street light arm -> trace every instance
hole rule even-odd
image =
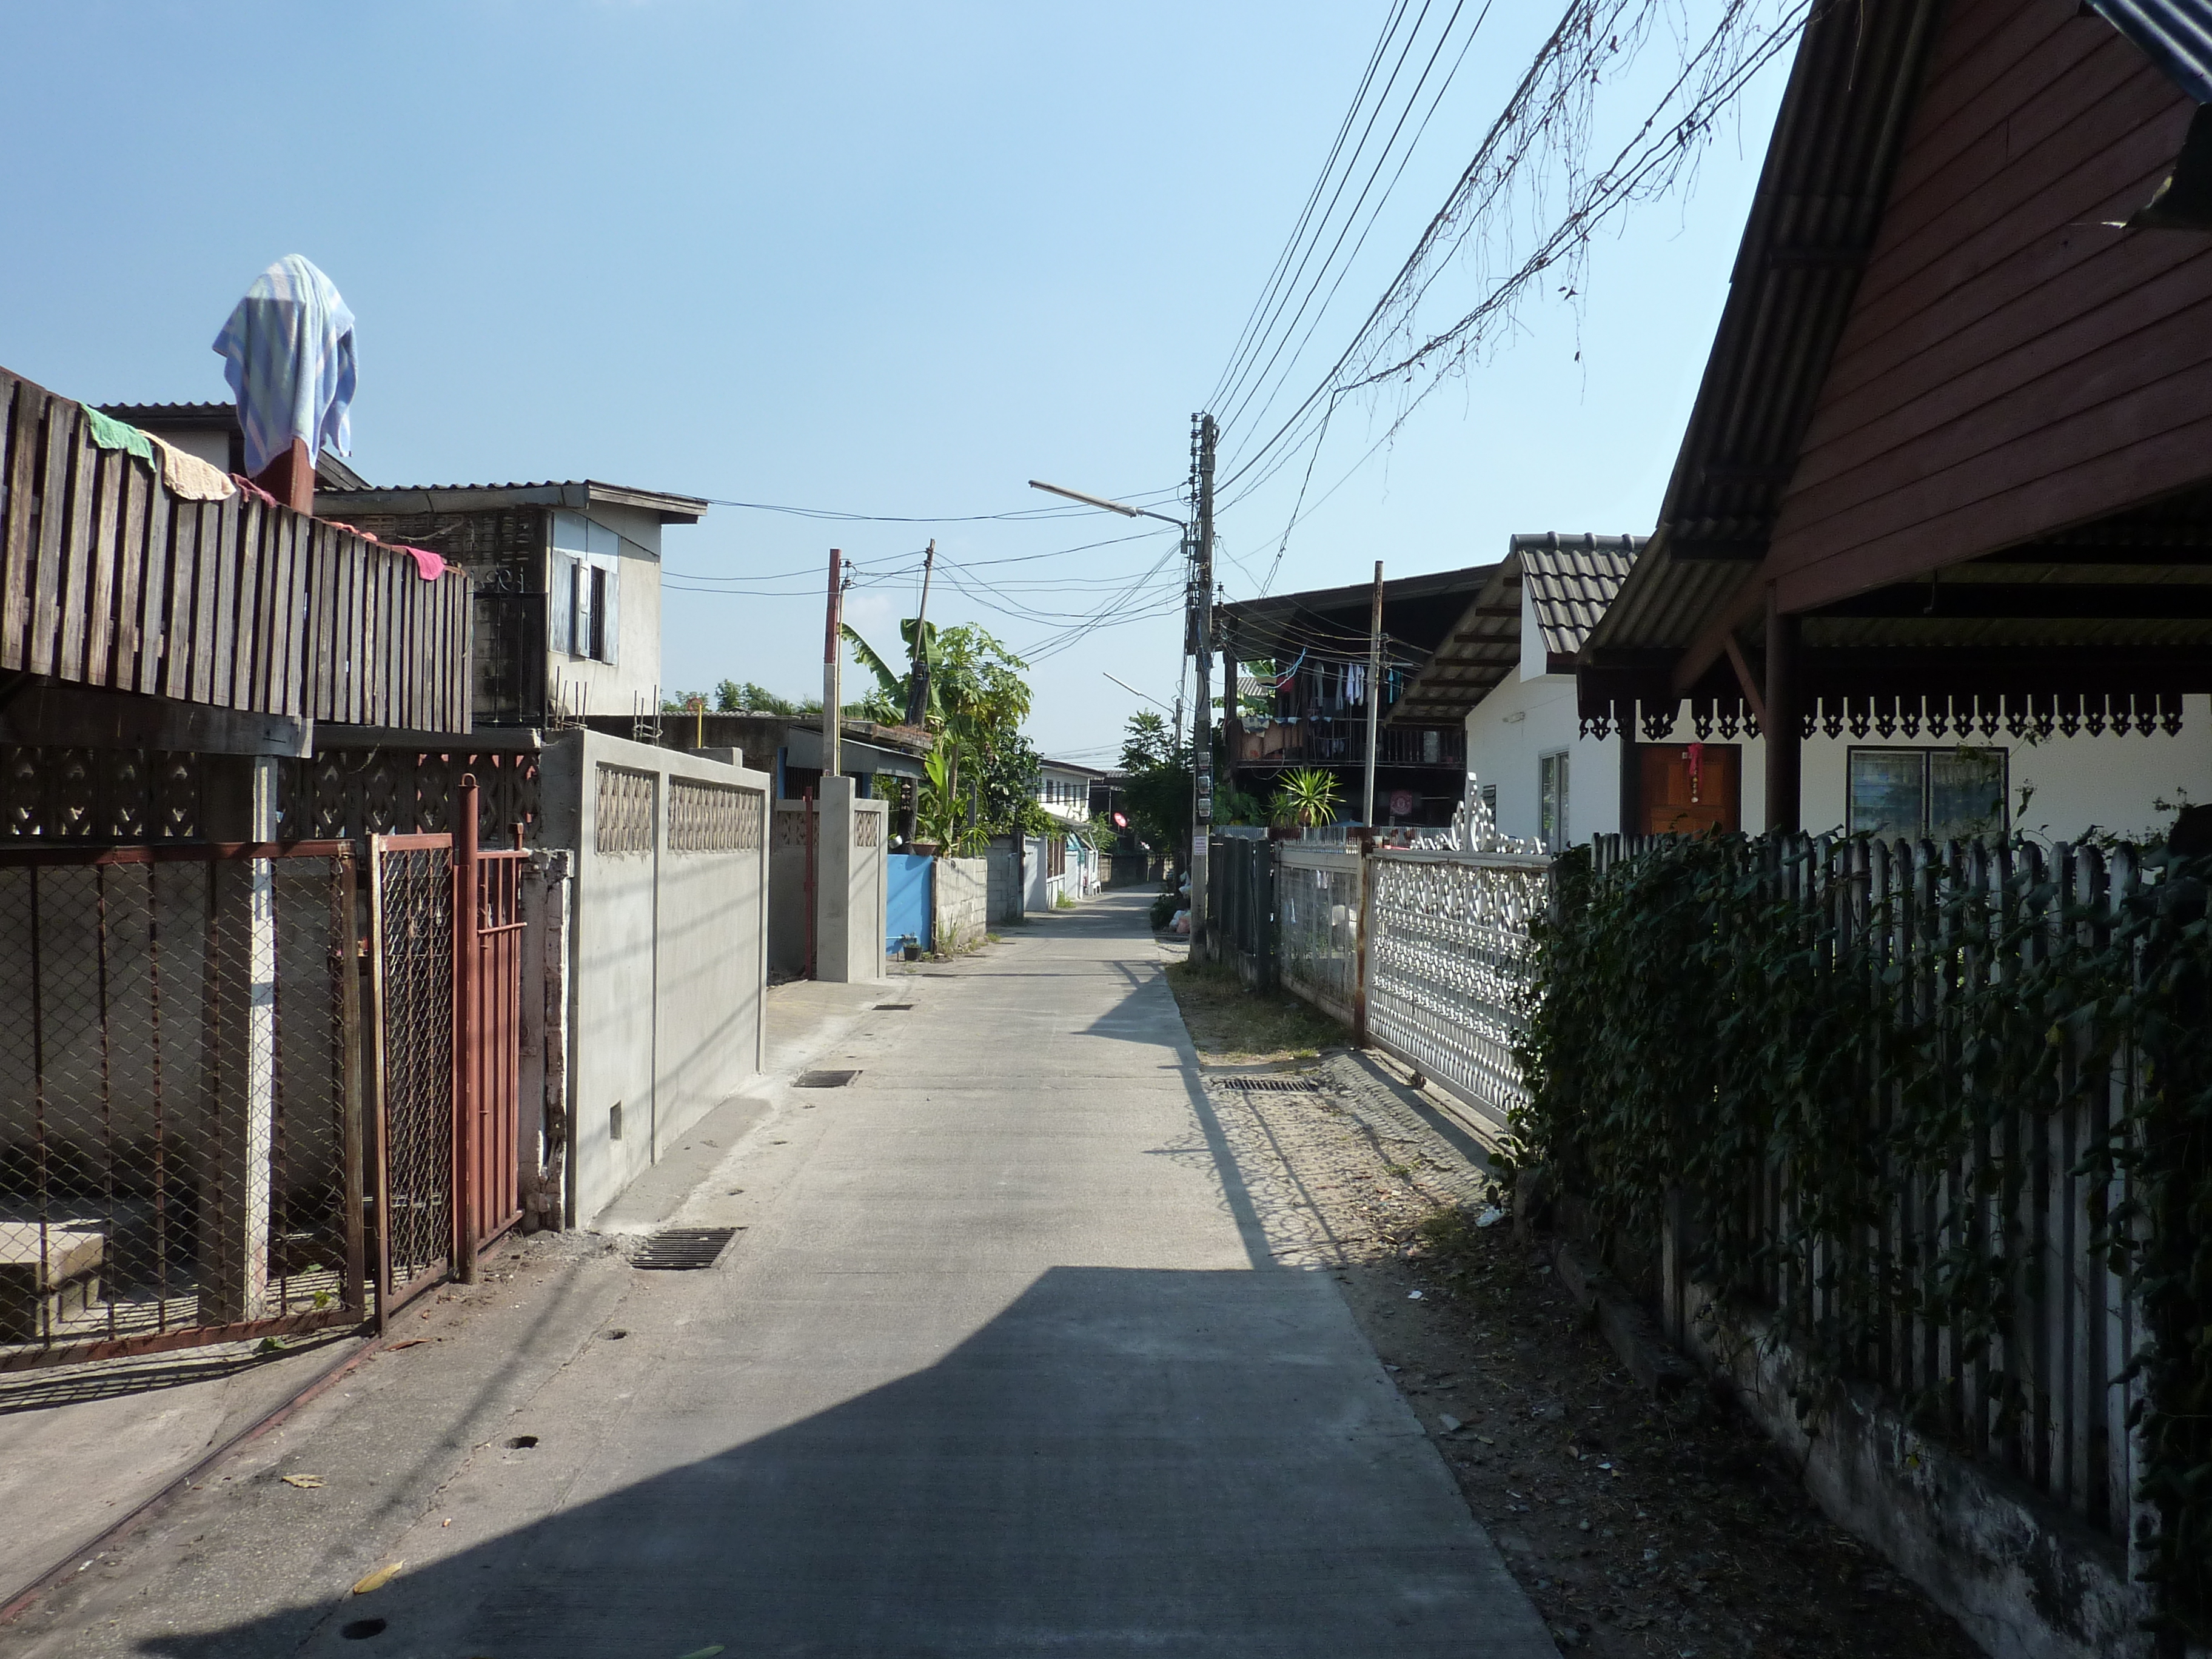
[[[1188,528],[1185,521],[1146,509],[1121,503],[1042,481],[1032,479],[1029,481],[1030,487],[1127,517],[1149,517],[1182,529]]]

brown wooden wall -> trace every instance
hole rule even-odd
[[[253,712],[441,733],[470,730],[470,582],[459,570],[424,582],[408,556],[242,492],[222,502],[193,502],[170,495],[155,465],[90,443],[79,405],[0,370],[0,665],[67,682]]]
[[[2194,106],[2109,25],[2071,0],[1954,0],[1938,39],[1888,205],[1782,508],[1766,567],[1787,609],[1801,610],[2081,523],[2212,477],[2212,238],[2106,228],[2142,204],[2175,160]]]

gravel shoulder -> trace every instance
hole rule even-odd
[[[1771,1443],[1705,1395],[1664,1410],[1638,1388],[1542,1259],[1504,1224],[1474,1224],[1498,1195],[1489,1175],[1416,1108],[1417,1096],[1341,1048],[1306,1062],[1238,1048],[1217,986],[1193,1027],[1219,1122],[1279,1263],[1328,1272],[1563,1650],[1606,1656],[1791,1656],[1818,1659],[1968,1659],[1980,1651],[1923,1593],[1818,1511]],[[1190,980],[1171,974],[1179,998]]]

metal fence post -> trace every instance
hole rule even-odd
[[[1369,1048],[1369,960],[1375,854],[1371,830],[1362,829],[1357,832],[1358,877],[1358,890],[1356,896],[1355,957],[1352,1004],[1352,1034],[1354,1048],[1364,1049]]]
[[[479,1127],[479,1013],[477,989],[480,954],[478,945],[478,789],[474,774],[465,774],[459,782],[454,827],[453,880],[454,1121],[454,1279],[465,1285],[477,1282]]]

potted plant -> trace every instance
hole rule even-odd
[[[1334,823],[1339,804],[1338,782],[1334,775],[1320,769],[1302,768],[1283,774],[1278,779],[1271,805],[1271,821],[1276,826],[1296,830]]]

